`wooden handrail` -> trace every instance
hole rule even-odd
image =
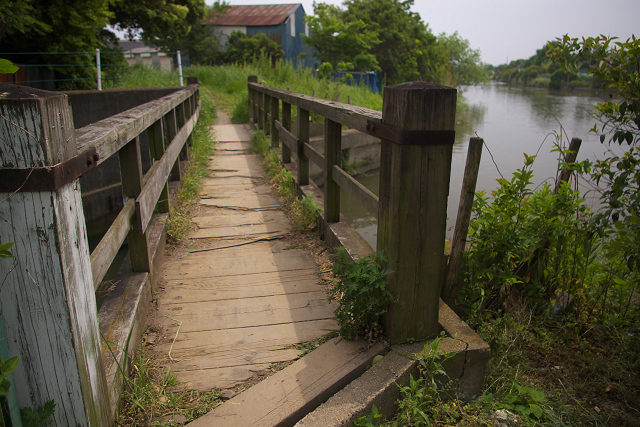
[[[143,132],[154,123],[196,93],[198,89],[198,85],[191,85],[183,89],[166,96],[123,112],[76,130],[75,134],[78,148],[77,152],[82,153],[91,148],[95,148],[99,156],[98,165],[114,154],[125,145]]]

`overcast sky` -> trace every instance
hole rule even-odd
[[[481,50],[483,62],[498,65],[511,60],[530,57],[548,41],[568,33],[571,37],[594,36],[601,34],[615,36],[625,40],[633,34],[640,37],[640,0],[415,0],[412,10],[419,13],[432,32],[437,35],[443,32],[450,34],[456,31],[470,42],[472,48]],[[313,14],[313,0],[291,1],[227,0],[230,5],[302,3],[307,15]],[[327,0],[323,3],[341,5],[343,0]],[[212,4],[214,0],[206,0],[208,4]]]

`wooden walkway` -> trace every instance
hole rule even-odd
[[[301,351],[295,349],[294,344],[312,340],[338,329],[313,257],[306,250],[290,249],[286,236],[290,231],[290,223],[283,209],[283,202],[277,197],[263,171],[259,156],[248,152],[250,134],[245,125],[216,125],[214,129],[218,142],[216,152],[210,163],[212,177],[205,179],[195,219],[197,229],[187,234],[193,244],[181,255],[169,257],[163,266],[162,283],[166,290],[158,296],[157,322],[163,325],[163,339],[155,348],[170,358],[170,369],[187,388],[203,391],[215,388],[232,388],[275,363],[297,359]]]

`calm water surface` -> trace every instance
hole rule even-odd
[[[562,144],[568,145],[570,138],[580,137],[583,141],[578,157],[578,161],[588,158],[602,158],[608,147],[600,143],[598,136],[589,132],[595,122],[591,114],[593,107],[602,100],[591,92],[570,94],[550,93],[546,89],[520,88],[509,87],[505,85],[492,84],[484,86],[467,87],[463,89],[465,99],[470,109],[469,121],[456,125],[456,141],[453,152],[450,192],[448,206],[447,236],[452,237],[457,212],[469,138],[476,135],[484,139],[486,146],[483,151],[477,186],[477,190],[490,191],[496,187],[496,180],[503,176],[510,180],[512,172],[523,166],[524,158],[523,153],[538,156],[534,164],[534,182],[538,184],[546,180],[555,180],[558,153],[551,152],[560,135]],[[375,248],[377,219],[362,208],[343,192],[341,207],[344,214],[371,245]],[[357,177],[361,182],[378,195],[378,173],[373,173]]]

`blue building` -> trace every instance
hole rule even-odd
[[[204,24],[212,25],[217,36],[222,50],[226,48],[227,39],[233,31],[241,31],[250,37],[262,32],[281,46],[284,52],[284,59],[293,61],[296,67],[301,65],[312,69],[317,61],[313,53],[313,48],[305,46],[303,35],[309,35],[309,28],[305,20],[305,12],[302,4],[275,4],[271,5],[248,5],[232,6],[224,15],[209,20]],[[302,52],[306,54],[303,58],[299,57]]]

